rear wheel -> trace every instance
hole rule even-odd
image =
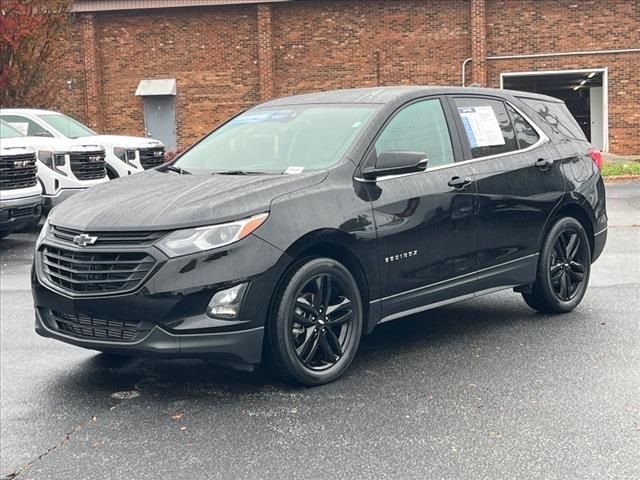
[[[274,316],[269,327],[269,338],[273,366],[277,374],[287,380],[307,385],[318,385],[330,382],[341,376],[353,360],[359,345],[363,322],[363,312],[360,293],[357,284],[348,269],[340,263],[330,258],[315,258],[300,265],[289,278],[279,294]]]
[[[587,235],[583,227],[576,219],[569,217],[562,217],[555,222],[545,237],[538,261],[538,267],[536,279],[532,287],[531,293],[523,293],[524,299],[528,305],[534,309],[544,313],[564,313],[574,310],[582,300],[586,292],[590,275],[591,257],[590,247]]]

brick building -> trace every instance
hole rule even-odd
[[[480,85],[538,91],[564,98],[594,143],[617,154],[640,154],[640,2],[634,0],[258,0],[75,0],[73,30],[66,63],[60,71],[61,104],[55,107],[104,132],[138,134],[145,132],[146,109],[156,108],[154,93],[139,89],[141,80],[174,79],[174,92],[160,92],[172,107],[165,122],[174,122],[178,149],[187,146],[235,112],[271,97],[332,88],[401,84]]]

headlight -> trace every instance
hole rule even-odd
[[[132,165],[132,163],[136,157],[136,149],[127,149],[123,147],[114,147],[113,151],[115,156],[122,161],[128,164]]]
[[[252,217],[224,224],[175,231],[160,241],[157,246],[166,254],[171,257],[180,256],[208,250],[231,244],[244,238],[257,229],[268,218],[268,213],[264,213]]]
[[[48,219],[44,222],[38,237],[36,241],[36,250],[37,250],[48,234],[50,229],[50,225]]]
[[[48,167],[52,169],[54,168],[53,163],[53,152],[49,151],[38,151],[38,159]]]
[[[51,151],[38,151],[38,159],[48,167],[52,169],[61,174],[66,176],[66,173],[58,169],[57,167],[66,165],[66,153],[55,153]]]
[[[122,147],[114,147],[113,152],[115,156],[119,159],[124,162],[126,162],[126,149]]]

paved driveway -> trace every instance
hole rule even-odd
[[[11,235],[1,246],[1,474],[22,479],[92,479],[115,478],[156,479],[304,478],[529,479],[640,479],[640,183],[608,186],[610,221],[609,242],[602,258],[594,266],[591,287],[582,305],[575,312],[559,317],[539,315],[528,308],[517,294],[505,292],[461,303],[381,326],[364,341],[356,361],[344,379],[324,387],[305,389],[286,387],[263,373],[248,374],[222,370],[198,361],[116,360],[35,335],[28,276],[35,234]]]

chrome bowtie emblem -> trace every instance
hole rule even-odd
[[[83,234],[76,235],[73,240],[74,243],[79,246],[84,247],[86,246],[95,244],[99,237],[95,236],[91,236],[85,233],[81,233]]]

